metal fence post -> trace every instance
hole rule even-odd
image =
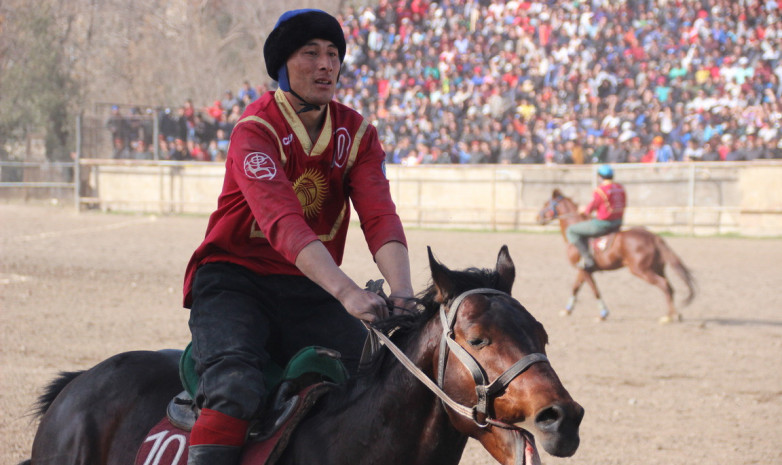
[[[80,213],[80,193],[81,177],[80,162],[82,154],[82,115],[81,113],[76,116],[76,132],[74,168],[74,180],[73,178],[74,186],[74,199],[76,211]]]
[[[694,236],[695,224],[695,172],[696,168],[694,163],[691,163],[689,168],[689,197],[688,201],[689,219],[689,232],[690,236]]]
[[[159,128],[159,113],[156,108],[153,115],[153,124],[154,156],[154,160],[160,160],[160,151]]]

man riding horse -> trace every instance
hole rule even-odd
[[[344,251],[352,204],[359,217],[366,242],[397,306],[409,305],[413,296],[405,234],[394,205],[384,171],[385,155],[375,128],[357,112],[333,100],[347,45],[338,19],[320,10],[307,9],[284,12],[266,40],[263,52],[268,74],[280,87],[261,96],[247,107],[231,135],[224,186],[215,212],[210,217],[206,237],[192,256],[186,272],[184,306],[191,309],[192,354],[199,380],[194,400],[201,413],[191,431],[188,465],[238,464],[250,421],[262,413],[266,396],[263,377],[271,362],[282,366],[304,346],[322,346],[339,351],[349,372],[356,372],[367,332],[361,320],[371,322],[388,316],[387,302],[377,294],[361,288],[339,268]]]
[[[581,256],[578,267],[584,271],[591,272],[597,268],[588,243],[588,239],[605,235],[620,229],[623,222],[623,216],[626,203],[626,193],[622,185],[613,181],[614,173],[610,165],[601,165],[596,172],[601,179],[600,185],[594,190],[592,200],[581,209],[580,213],[589,217],[592,211],[596,212],[596,217],[570,225],[566,231],[567,240],[576,246]]]

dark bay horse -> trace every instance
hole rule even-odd
[[[494,270],[470,268],[458,272],[445,267],[429,252],[432,282],[418,297],[418,311],[397,314],[375,324],[373,331],[381,334],[386,347],[377,351],[365,371],[325,394],[296,428],[277,464],[458,464],[469,436],[478,440],[500,464],[540,464],[534,438],[552,456],[572,456],[579,445],[579,427],[584,412],[565,389],[544,353],[548,338],[545,328],[510,294],[516,270],[505,246],[501,247]],[[37,405],[41,420],[32,446],[31,465],[132,465],[136,453],[149,430],[164,416],[167,403],[183,389],[178,376],[179,351],[140,351],[117,354],[84,372],[64,373],[51,383]]]
[[[606,247],[602,250],[593,250],[597,271],[615,270],[626,266],[635,275],[661,289],[666,298],[668,310],[666,315],[660,318],[661,324],[681,320],[681,315],[677,312],[674,302],[674,291],[664,272],[665,264],[670,265],[687,286],[689,293],[683,305],[688,305],[695,296],[695,281],[693,275],[661,237],[643,228],[637,227],[606,235]],[[558,218],[563,237],[567,240],[565,234],[567,227],[574,223],[586,220],[587,217],[579,213],[576,204],[556,188],[537,215],[538,223],[546,224]],[[572,288],[572,294],[563,314],[570,315],[574,308],[577,294],[584,282],[588,283],[598,301],[601,321],[607,317],[608,312],[591,273],[580,269]],[[567,255],[572,265],[576,266],[580,258],[580,254],[574,245],[567,243]]]

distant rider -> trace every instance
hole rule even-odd
[[[626,193],[622,185],[613,181],[614,173],[611,165],[601,165],[597,172],[602,181],[594,191],[592,200],[580,210],[581,214],[588,216],[595,210],[597,217],[573,224],[567,228],[566,233],[567,240],[576,246],[581,256],[578,267],[586,271],[593,271],[597,268],[588,244],[588,238],[598,237],[618,230],[622,227],[624,211],[626,206]]]

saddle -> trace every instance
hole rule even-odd
[[[266,405],[264,416],[251,422],[241,463],[251,465],[273,465],[284,450],[297,424],[324,394],[346,382],[348,375],[337,351],[320,347],[313,346],[303,349],[292,358],[284,370],[278,368],[265,370],[265,383],[272,395]],[[180,378],[185,389],[168,403],[166,414],[148,434],[136,456],[135,465],[184,465],[187,461],[187,449],[191,429],[199,413],[193,398],[198,379],[189,344],[180,358]]]
[[[606,250],[609,249],[615,239],[617,234],[620,231],[614,231],[604,235],[588,239],[589,241],[590,248],[593,252],[593,255]]]

